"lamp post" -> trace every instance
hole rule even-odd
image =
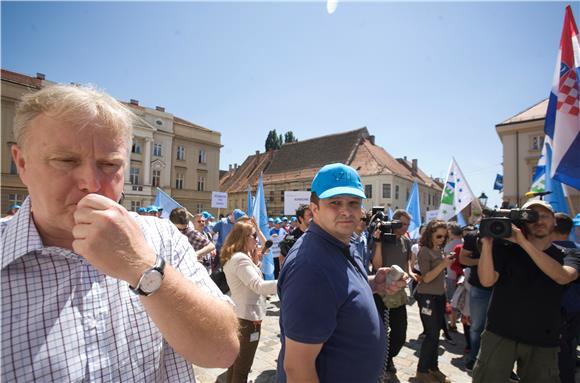
[[[478,199],[482,208],[485,208],[488,200],[488,196],[483,192],[482,192]]]

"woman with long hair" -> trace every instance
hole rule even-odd
[[[420,310],[420,315],[425,327],[426,336],[421,346],[416,379],[419,383],[433,383],[437,382],[446,383],[451,381],[438,369],[438,357],[439,335],[444,324],[445,304],[445,270],[453,261],[453,256],[445,256],[443,250],[447,237],[447,224],[440,220],[434,220],[429,222],[420,239],[420,249],[418,255],[418,261],[422,276],[422,281],[417,288],[417,299]]]
[[[220,259],[231,293],[231,297],[235,305],[235,312],[238,318],[240,331],[239,330],[240,353],[232,366],[227,370],[226,383],[246,383],[253,361],[260,337],[262,319],[266,313],[266,306],[265,295],[276,294],[277,281],[265,281],[259,268],[254,260],[258,260],[255,256],[257,251],[258,235],[255,224],[250,221],[236,223],[227,237],[221,249]]]

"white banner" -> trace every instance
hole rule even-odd
[[[436,219],[438,214],[439,210],[428,210],[427,212],[426,210],[425,224],[426,224],[432,220]]]
[[[213,208],[227,208],[228,206],[228,196],[226,192],[217,192],[213,191],[212,193],[211,206]]]
[[[296,210],[299,206],[304,204],[309,206],[310,200],[310,196],[311,192],[307,191],[284,191],[284,215],[288,215],[291,216],[295,215]]]

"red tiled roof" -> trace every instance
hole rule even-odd
[[[7,69],[1,69],[1,80],[7,81],[19,84],[38,89],[42,88],[42,80],[22,74],[6,70]]]

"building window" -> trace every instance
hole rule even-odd
[[[391,184],[383,184],[382,187],[383,191],[382,192],[382,197],[385,198],[391,198]]]
[[[427,196],[428,194],[428,205],[431,205],[431,194],[428,193]]]
[[[153,150],[153,156],[161,157],[162,155],[162,144],[158,143],[154,143]]]
[[[17,173],[17,168],[14,160],[11,156],[10,161],[10,165],[9,174],[14,175],[18,174]]]
[[[204,191],[205,189],[206,177],[204,176],[198,176],[197,190],[200,191]]]
[[[140,168],[132,167],[130,169],[130,183],[133,185],[139,185],[139,169]]]
[[[9,194],[8,195],[8,201],[10,206],[16,204],[21,205],[26,197],[26,195],[24,194],[11,193]]]
[[[395,185],[395,199],[399,199],[399,185]]]
[[[198,162],[201,163],[205,164],[206,162],[206,153],[204,149],[200,149],[198,158]]]
[[[184,179],[184,173],[180,172],[177,172],[176,174],[175,187],[177,189],[183,189]]]
[[[185,160],[185,148],[182,146],[178,146],[177,149],[177,160]]]
[[[372,197],[372,185],[365,185],[365,194],[367,199],[373,198]]]
[[[131,211],[136,211],[142,206],[142,202],[140,201],[131,201]]]
[[[274,202],[274,191],[270,191],[269,202]]]
[[[284,202],[284,191],[280,191],[280,194],[281,202]]]
[[[541,150],[543,146],[544,140],[544,136],[532,136],[531,139],[531,150]]]
[[[198,203],[197,205],[196,203],[196,212],[198,213],[202,213],[200,212],[204,211],[204,205],[202,203]]]
[[[152,186],[155,187],[159,187],[160,185],[160,175],[161,171],[158,169],[154,169],[152,172]]]
[[[406,201],[407,201],[409,200],[410,192],[408,187],[406,190]]]
[[[133,143],[131,152],[136,154],[140,154],[141,152],[141,147],[139,143]]]

